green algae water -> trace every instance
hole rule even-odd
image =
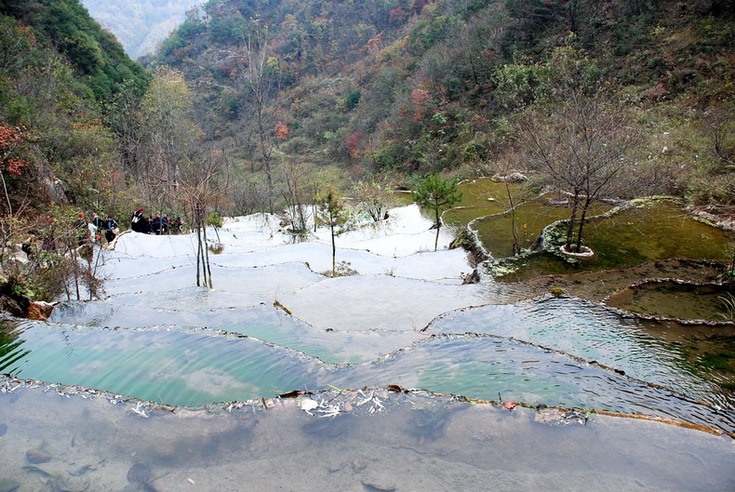
[[[605,301],[606,305],[623,309],[630,312],[662,317],[689,320],[697,320],[724,321],[728,320],[725,301],[731,290],[726,286],[714,284],[702,285],[696,285],[684,284],[671,281],[658,282],[644,283],[633,287],[629,287],[613,294]]]
[[[528,198],[525,194],[521,184],[509,183],[507,190],[504,183],[496,182],[488,178],[481,178],[462,182],[458,188],[462,195],[461,201],[453,208],[443,214],[442,219],[449,225],[459,227],[465,227],[473,220],[479,217],[500,213],[510,209],[510,201],[508,195],[509,189],[514,203],[519,204]]]
[[[726,249],[735,239],[732,234],[693,218],[674,200],[640,200],[630,207],[604,218],[594,218],[611,210],[613,206],[603,203],[594,203],[588,213],[589,222],[584,227],[583,243],[593,249],[598,257],[593,261],[572,265],[552,255],[539,254],[529,258],[523,272],[507,277],[507,281],[517,281],[544,274],[556,274],[630,267],[648,261],[669,258],[686,258],[728,260]],[[471,222],[483,246],[496,258],[511,256],[513,239],[507,194],[504,184],[485,178],[460,183],[463,198],[458,206],[446,212],[443,217],[447,224],[463,228]],[[556,221],[568,219],[570,209],[545,197],[531,198],[526,196],[522,185],[512,184],[511,189],[516,205],[515,219],[517,236],[522,248],[528,248],[539,236],[544,228]]]
[[[725,261],[729,259],[727,249],[735,240],[733,233],[719,229],[689,216],[679,204],[664,200],[627,208],[611,216],[592,220],[585,227],[583,243],[592,249],[597,256],[594,260],[571,264],[554,255],[547,253],[536,254],[521,262],[523,266],[515,272],[500,278],[505,281],[523,281],[544,274],[562,274],[583,271],[596,271],[630,267],[649,261],[673,258],[707,259]]]
[[[670,201],[661,201],[628,208],[620,213],[604,219],[591,222],[587,230],[586,243],[598,254],[599,262],[594,268],[605,268],[615,264],[620,269],[647,261],[668,258],[689,258],[723,260],[728,259],[725,248],[734,239],[732,234],[693,218],[677,204]]]
[[[512,229],[513,219],[515,221],[519,246],[524,249],[528,249],[537,239],[545,227],[554,222],[570,218],[570,210],[565,207],[548,203],[546,199],[537,199],[519,205],[515,210],[515,220],[510,213],[480,218],[471,225],[475,229],[482,244],[494,257],[505,257],[514,255],[512,247],[513,242]],[[603,203],[596,203],[591,206],[589,213],[595,215],[603,213],[609,210],[613,207]]]

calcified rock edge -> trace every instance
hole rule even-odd
[[[245,483],[250,488],[301,490],[469,490],[491,485],[497,490],[536,488],[574,490],[606,488],[631,488],[731,490],[735,483],[735,447],[731,438],[707,429],[683,428],[660,422],[548,408],[527,409],[510,402],[498,405],[403,390],[397,387],[290,394],[291,398],[275,398],[191,408],[160,406],[107,393],[6,378],[0,382],[0,416],[2,424],[0,478],[4,490],[29,490],[47,487],[56,490],[237,490]]]

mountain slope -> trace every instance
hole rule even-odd
[[[21,172],[5,175],[10,198],[4,202],[3,214],[11,215],[22,212],[32,217],[38,212],[48,210],[51,204],[74,204],[82,208],[103,207],[111,211],[115,209],[126,189],[117,138],[110,128],[114,100],[122,95],[132,100],[141,97],[149,82],[149,76],[141,66],[129,59],[112,35],[102,30],[77,0],[44,0],[35,2],[17,1],[4,2],[0,8],[0,43],[3,55],[0,67],[0,125],[25,136],[15,144],[14,157],[24,163]]]
[[[195,92],[201,122],[212,138],[222,140],[231,153],[247,161],[264,161],[268,149],[259,143],[266,131],[281,159],[304,159],[318,163],[336,163],[359,174],[360,169],[409,173],[453,169],[472,174],[519,149],[512,122],[531,105],[553,104],[541,94],[549,89],[548,73],[560,70],[551,61],[565,48],[597,72],[605,98],[625,105],[645,136],[636,156],[651,192],[688,193],[696,200],[725,200],[735,185],[729,163],[713,154],[711,127],[721,109],[733,101],[735,23],[731,3],[720,1],[679,2],[654,0],[596,2],[536,0],[369,0],[363,1],[213,0],[169,37],[151,63],[168,64],[182,71]],[[258,82],[271,81],[265,93],[254,91],[254,55],[265,56]],[[701,188],[714,176],[719,190],[708,198]]]
[[[85,6],[93,17],[114,34],[131,57],[135,58],[154,51],[158,45],[162,41],[184,21],[186,12],[193,7],[202,3],[202,0],[127,0],[123,2],[116,0],[82,0]]]

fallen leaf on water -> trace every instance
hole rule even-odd
[[[298,390],[294,390],[289,392],[278,395],[282,398],[295,398],[299,396],[302,392]]]

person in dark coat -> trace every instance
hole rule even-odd
[[[108,243],[113,241],[115,238],[119,229],[117,222],[108,214],[105,218],[104,223],[103,221],[103,226],[105,230],[105,237]]]
[[[133,214],[131,220],[131,228],[134,232],[147,233],[147,222],[143,214],[143,208],[138,208]]]
[[[157,235],[161,235],[162,226],[160,213],[156,213],[155,217],[152,220],[151,224],[152,232]]]
[[[93,213],[93,217],[91,222],[97,229],[101,229],[104,228],[102,219],[95,213]]]

